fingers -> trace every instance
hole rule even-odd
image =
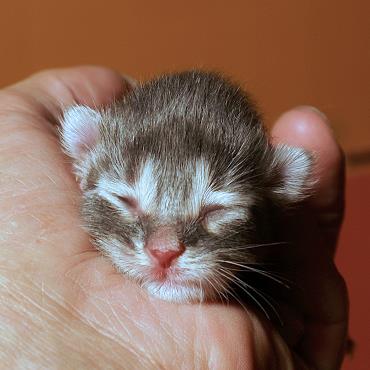
[[[314,155],[314,171],[313,175],[316,181],[313,191],[313,196],[310,201],[316,215],[320,229],[330,252],[334,253],[339,230],[343,218],[344,198],[344,156],[338,144],[335,139],[326,117],[320,112],[314,108],[306,106],[302,106],[291,110],[283,114],[277,121],[272,131],[273,141],[295,146],[303,147]]]
[[[73,104],[85,104],[94,107],[107,104],[130,89],[132,84],[125,79],[118,73],[107,68],[91,66],[82,66],[73,68],[49,70],[38,73],[25,80],[18,83],[6,89],[13,92],[25,99],[32,99],[31,104],[34,110],[43,113],[47,113],[56,119],[60,116],[62,109]]]

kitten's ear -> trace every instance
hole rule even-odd
[[[274,199],[278,202],[284,202],[284,204],[292,204],[302,200],[308,196],[314,182],[311,177],[313,165],[313,156],[302,148],[291,147],[286,145],[278,145],[273,147],[273,159],[272,159],[269,171],[270,179],[272,179],[272,191]]]
[[[98,112],[86,106],[76,105],[67,109],[64,113],[61,125],[61,137],[63,146],[68,155],[77,160],[81,160],[88,150],[92,149],[99,139],[99,124],[101,120],[101,114]]]

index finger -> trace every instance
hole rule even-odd
[[[130,89],[132,84],[119,73],[108,68],[92,66],[83,66],[71,68],[47,70],[33,75],[27,79],[9,87],[4,90],[5,94],[9,93],[11,99],[14,97],[23,98],[24,102],[23,108],[27,110],[27,104],[30,108],[30,111],[49,116],[54,121],[58,120],[63,109],[73,104],[82,104],[94,107],[107,104]]]

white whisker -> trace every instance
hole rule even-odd
[[[254,287],[249,284],[248,284],[236,276],[224,269],[222,269],[222,271],[233,279],[234,283],[240,287],[241,289],[247,293],[246,289],[250,289],[263,299],[273,311],[281,324],[283,324],[281,318],[274,305],[266,298],[265,294],[264,294]],[[270,319],[269,315],[266,316]],[[271,296],[270,299],[272,300]]]
[[[235,276],[226,274],[227,271],[223,271],[226,273],[219,271],[218,272],[227,279],[241,288],[258,306],[264,313],[266,317],[270,320],[271,320],[269,315],[265,308],[263,306],[254,295],[249,292],[246,288],[237,281],[234,280]],[[237,295],[232,294],[233,297],[245,308],[245,307],[241,302],[236,296]]]
[[[289,289],[291,287],[285,283],[281,280],[274,276],[273,273],[263,270],[252,267],[248,264],[242,264],[237,262],[226,260],[218,260],[218,262],[234,265],[242,268],[240,269],[234,269],[234,271],[250,271],[258,273],[264,276],[269,278],[278,283]],[[258,265],[260,264],[256,263],[254,264]]]

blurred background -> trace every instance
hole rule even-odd
[[[351,301],[351,333],[357,345],[353,358],[347,358],[344,369],[369,369],[370,336],[367,325],[370,311],[368,283],[369,279],[370,243],[369,229],[370,211],[370,26],[370,2],[366,0],[278,0],[179,1],[169,0],[144,1],[112,0],[98,1],[2,0],[0,10],[0,37],[1,59],[0,88],[41,69],[82,64],[96,64],[108,66],[140,80],[145,80],[159,73],[196,67],[221,71],[238,81],[255,97],[269,127],[283,111],[297,105],[307,104],[316,106],[330,118],[336,135],[347,156],[349,175],[347,190],[347,213],[337,258],[339,267],[348,282]]]

